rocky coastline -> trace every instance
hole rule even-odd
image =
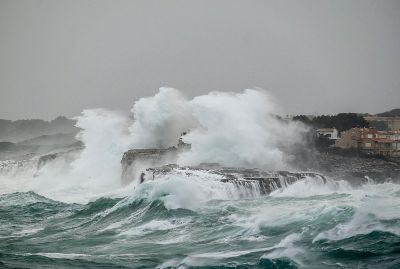
[[[241,181],[245,185],[249,182],[260,182],[259,185],[263,193],[268,193],[276,187],[274,186],[282,187],[286,184],[290,184],[300,179],[307,177],[311,177],[330,178],[336,180],[345,180],[354,185],[362,184],[371,180],[377,183],[388,181],[400,182],[400,164],[399,160],[392,160],[379,157],[362,154],[356,152],[336,151],[314,152],[313,162],[308,162],[306,166],[299,161],[302,165],[298,167],[294,166],[290,170],[295,172],[283,171],[265,171],[255,168],[242,168],[222,167],[217,164],[202,164],[197,166],[187,167],[180,167],[175,165],[178,154],[188,148],[171,147],[166,149],[134,149],[126,151],[123,155],[121,161],[121,180],[123,184],[128,184],[135,180],[141,181],[143,173],[148,175],[153,174],[155,180],[159,175],[171,172],[172,169],[185,170],[183,169],[199,170],[223,176],[221,181],[228,182],[235,182],[239,185]],[[37,157],[24,155],[23,161],[16,159],[21,167],[20,162],[29,160],[32,158],[36,159],[36,167],[39,169],[48,163],[60,158],[66,158],[71,155],[78,154],[82,147],[77,147],[71,150],[66,150],[56,153],[45,154]],[[285,183],[282,183],[282,179],[285,179]]]
[[[399,160],[393,159],[388,159],[377,156],[370,156],[356,152],[331,151],[329,152],[319,152],[317,155],[317,161],[312,169],[316,170],[328,176],[341,179],[344,179],[356,184],[369,179],[379,183],[390,180],[400,182],[400,164]]]
[[[160,167],[148,168],[141,175],[143,181],[150,180],[156,180],[168,174],[185,174],[186,176],[198,173],[206,174],[210,176],[217,176],[218,180],[225,183],[231,183],[239,188],[242,187],[253,191],[257,191],[260,195],[268,194],[280,188],[286,187],[300,180],[308,178],[314,178],[323,182],[326,182],[326,178],[320,174],[312,172],[299,172],[277,171],[265,171],[254,168],[245,168],[223,167],[216,164],[203,164],[196,166],[191,166],[181,167],[177,165],[165,165]]]
[[[378,183],[390,180],[395,181],[400,181],[400,163],[374,156],[369,156],[346,152],[317,152],[315,156],[315,161],[310,164],[306,169],[295,168],[295,170],[299,170],[307,172],[265,171],[255,168],[242,168],[222,167],[217,164],[204,164],[192,167],[180,167],[171,163],[175,160],[179,151],[176,147],[167,149],[131,150],[125,152],[121,161],[123,170],[122,175],[123,182],[128,183],[136,179],[143,181],[149,178],[148,173],[152,174],[151,179],[156,179],[162,174],[166,174],[171,172],[175,169],[182,170],[186,169],[206,171],[210,173],[222,175],[224,182],[241,182],[241,184],[246,184],[250,181],[258,181],[263,194],[269,193],[277,187],[284,187],[284,185],[291,184],[300,179],[307,177],[331,178],[335,180],[345,180],[354,185],[359,185],[372,180]],[[137,162],[144,162],[148,166],[135,167],[142,170],[134,172],[133,168]],[[142,177],[147,174],[147,178]],[[285,183],[281,183],[283,178]]]

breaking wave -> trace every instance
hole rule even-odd
[[[398,243],[400,239],[400,219],[398,214],[400,206],[400,188],[398,184],[389,183],[379,184],[367,184],[360,188],[352,188],[348,186],[329,186],[330,192],[326,189],[296,195],[292,189],[319,188],[321,184],[302,181],[270,196],[259,196],[240,199],[212,184],[200,183],[183,185],[189,180],[177,180],[145,182],[129,196],[124,198],[100,198],[86,204],[63,203],[52,200],[32,192],[23,192],[0,195],[1,226],[0,261],[9,266],[19,266],[29,264],[30,268],[54,267],[123,268],[229,268],[233,266],[244,266],[250,268],[337,268],[376,264],[380,268],[396,268],[399,264]]]
[[[21,268],[279,268],[400,268],[400,185],[394,182],[376,183],[372,179],[366,184],[354,186],[345,180],[317,176],[304,178],[292,184],[281,183],[282,188],[273,187],[271,195],[263,195],[256,182],[222,182],[220,175],[195,169],[175,170],[139,185],[137,180],[125,186],[121,183],[121,159],[123,152],[131,148],[169,147],[175,144],[183,132],[191,130],[182,140],[192,145],[191,150],[180,155],[177,162],[184,165],[217,162],[227,166],[254,167],[265,169],[288,169],[293,148],[301,142],[306,127],[276,118],[277,109],[271,97],[265,91],[247,90],[240,93],[213,93],[188,99],[175,89],[163,88],[154,96],[138,100],[133,107],[134,119],[122,114],[101,109],[85,110],[77,119],[77,124],[82,130],[78,137],[85,147],[50,156],[44,161],[37,156],[20,160],[0,160],[0,267]]]

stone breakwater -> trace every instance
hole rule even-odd
[[[285,171],[272,172],[255,169],[224,168],[217,165],[202,165],[195,167],[190,167],[190,169],[201,169],[212,173],[224,175],[223,181],[234,181],[240,184],[246,185],[250,182],[259,182],[263,193],[268,193],[275,188],[270,186],[283,187],[307,176],[314,177],[320,177],[323,175],[336,179],[342,179],[350,182],[351,184],[358,185],[365,183],[372,179],[376,182],[382,182],[390,180],[395,181],[400,181],[400,163],[378,158],[365,156],[352,156],[334,153],[318,153],[316,161],[306,169],[308,172],[293,173]],[[172,166],[175,169],[188,169],[168,164],[175,163],[178,153],[185,149],[172,147],[165,149],[133,149],[125,152],[121,161],[122,167],[122,180],[126,185],[134,180],[144,181],[143,174],[154,173],[154,180],[158,175],[169,172]],[[285,185],[281,182],[281,178],[286,178]]]
[[[244,188],[255,189],[261,194],[268,194],[276,189],[284,187],[297,181],[309,177],[317,178],[326,181],[325,177],[319,173],[309,172],[268,171],[258,169],[222,167],[217,164],[202,164],[198,166],[183,167],[173,164],[176,160],[178,153],[185,149],[172,147],[165,149],[133,149],[125,152],[121,161],[122,167],[122,173],[121,177],[124,185],[136,180],[141,182],[151,180],[156,180],[166,175],[176,173],[185,173],[188,175],[192,172],[200,172],[212,175],[219,175],[220,182],[232,183],[238,187]]]
[[[382,182],[390,180],[396,182],[400,182],[400,163],[397,161],[393,161],[379,158],[364,156],[347,156],[342,154],[328,153],[319,153],[318,158],[318,162],[310,169],[316,170],[330,177],[344,179],[355,184],[363,183],[370,178],[377,182]]]
[[[285,186],[280,182],[280,178],[287,177],[287,184],[293,183],[293,178],[297,179],[304,176],[323,175],[333,179],[342,179],[348,181],[352,184],[357,185],[365,183],[371,179],[379,183],[387,181],[400,182],[400,163],[384,159],[365,156],[347,155],[329,152],[329,153],[317,153],[316,162],[306,168],[299,169],[294,170],[309,171],[313,172],[304,172],[296,174],[284,171],[273,172],[263,171],[256,169],[223,168],[217,165],[208,164],[189,168],[200,169],[216,174],[221,174],[225,176],[224,181],[234,181],[241,182],[245,185],[250,182],[255,182],[259,181],[278,186]],[[187,149],[183,147],[172,147],[165,149],[133,149],[125,152],[122,157],[121,162],[121,179],[124,184],[128,184],[135,180],[142,181],[142,173],[147,173],[154,170],[156,179],[158,173],[168,171],[166,165],[175,163],[180,152]],[[38,156],[36,155],[24,155],[24,158],[0,161],[0,175],[13,175],[22,171],[30,171],[35,175],[44,166],[61,158],[66,162],[71,162],[80,152],[83,148],[76,148],[72,150]],[[265,193],[269,192],[270,187],[261,187]],[[171,167],[178,168],[177,166],[172,165]]]
[[[131,182],[136,179],[140,176],[142,170],[151,167],[161,166],[167,164],[170,162],[175,162],[178,154],[182,150],[175,147],[172,147],[164,149],[135,149],[129,150],[124,153],[121,161],[122,169],[122,173],[121,178],[123,183],[126,184]]]
[[[300,180],[308,178],[313,178],[326,182],[326,178],[321,174],[310,172],[299,172],[277,171],[265,171],[257,169],[236,168],[230,167],[221,167],[215,164],[203,164],[198,166],[179,167],[178,165],[168,165],[152,168],[147,168],[141,175],[143,181],[154,180],[160,179],[167,175],[172,175],[183,174],[187,176],[202,174],[211,176],[211,177],[225,183],[230,183],[234,185],[239,189],[247,189],[262,195],[268,194],[280,188],[286,187]],[[214,174],[216,177],[212,177]]]

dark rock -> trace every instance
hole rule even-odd
[[[44,155],[40,157],[39,158],[37,166],[37,169],[39,169],[46,165],[49,162],[56,159],[58,156],[59,158],[60,153],[54,153],[50,154]]]
[[[143,169],[150,167],[159,166],[164,165],[172,161],[172,162],[176,161],[177,155],[184,149],[173,147],[163,149],[135,149],[129,150],[124,153],[121,161],[122,169],[122,176],[121,174],[122,182],[125,184],[129,183],[135,179]]]
[[[400,181],[400,163],[382,158],[371,157],[360,155],[347,155],[331,153],[320,153],[318,156],[318,162],[316,166],[311,169],[317,170],[326,175],[336,179],[343,179],[357,184],[361,182],[362,183],[369,178],[379,183],[390,180],[395,181]]]
[[[326,178],[322,175],[318,173],[308,172],[269,171],[260,170],[255,168],[251,169],[249,168],[217,167],[215,163],[210,166],[203,164],[198,166],[180,167],[174,164],[151,168],[147,168],[142,175],[142,180],[156,180],[162,177],[162,175],[166,175],[175,172],[183,172],[189,175],[195,171],[200,171],[206,173],[218,175],[220,176],[220,181],[226,183],[231,183],[238,187],[244,187],[247,189],[257,190],[262,195],[268,194],[275,190],[285,187],[300,180],[308,178],[313,178],[326,182]]]

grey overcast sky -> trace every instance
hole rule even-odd
[[[25,118],[38,118],[51,119],[58,115],[75,116],[84,108],[102,107],[128,111],[136,98],[152,95],[163,85],[180,89],[190,97],[212,91],[238,91],[246,88],[259,87],[270,90],[287,114],[354,112],[380,112],[400,106],[400,1],[337,0],[251,1],[220,0],[178,1],[106,1],[0,0],[0,118],[14,119]]]

